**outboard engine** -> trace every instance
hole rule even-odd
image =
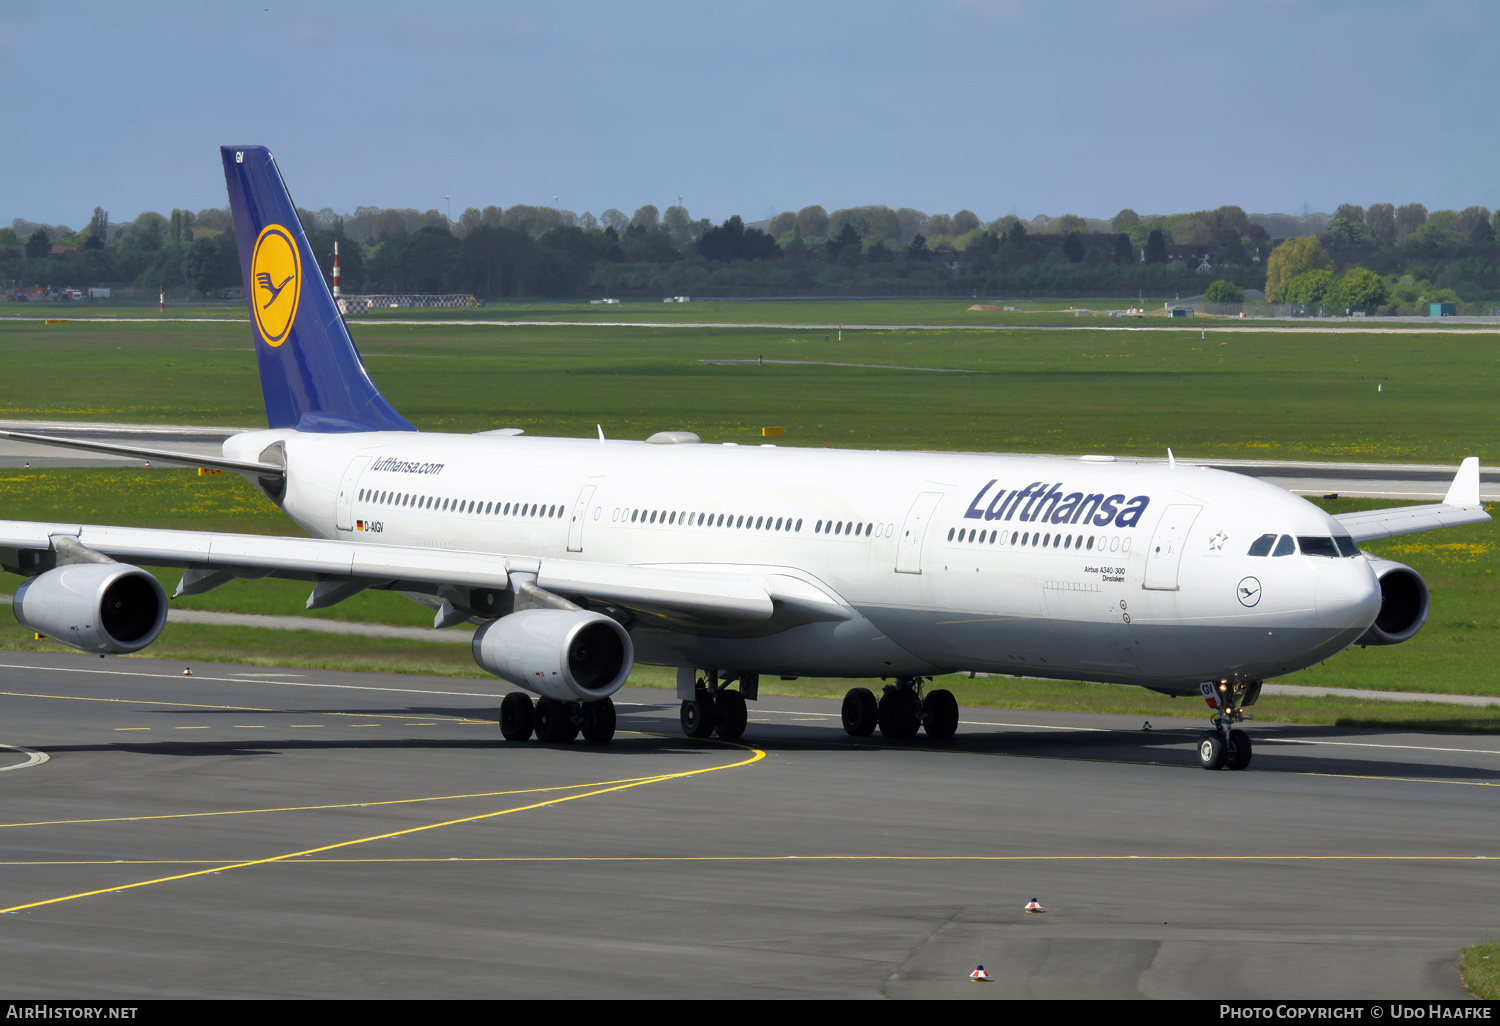
[[[1363,646],[1396,644],[1409,640],[1416,635],[1424,624],[1430,608],[1429,590],[1422,576],[1410,567],[1389,560],[1373,559],[1369,562],[1379,581],[1382,601],[1380,610],[1373,625],[1354,643]]]
[[[489,621],[477,630],[471,645],[476,663],[483,669],[533,693],[562,702],[579,703],[593,702],[611,695],[623,685],[633,666],[633,645],[629,635],[618,622],[602,614],[573,609],[526,609]]]
[[[165,625],[168,603],[164,590],[154,576],[137,567],[119,562],[64,564],[28,580],[16,590],[13,609],[16,619],[24,626],[57,641],[88,652],[107,654],[138,652],[156,640]]]

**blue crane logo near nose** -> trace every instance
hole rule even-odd
[[[1259,602],[1261,595],[1261,585],[1256,577],[1244,577],[1237,586],[1236,593],[1238,599],[1243,606],[1252,607]]]

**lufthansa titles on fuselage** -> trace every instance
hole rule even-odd
[[[1129,528],[1136,526],[1150,501],[1149,497],[1140,495],[1127,499],[1124,494],[1086,493],[1079,491],[1066,492],[1062,483],[1033,482],[1020,490],[995,489],[986,505],[985,500],[999,480],[991,479],[975,496],[964,515],[968,519],[996,520],[1105,527]]]
[[[446,464],[441,463],[422,463],[414,461],[404,461],[389,456],[375,461],[369,468],[373,471],[426,475],[435,475],[441,473]]]

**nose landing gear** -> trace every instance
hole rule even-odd
[[[1214,728],[1201,735],[1197,747],[1200,764],[1207,770],[1245,770],[1251,762],[1253,748],[1249,735],[1244,731],[1233,726],[1247,718],[1242,709],[1258,700],[1262,682],[1224,679],[1216,682],[1207,682],[1201,685],[1202,695],[1215,713],[1211,721]]]

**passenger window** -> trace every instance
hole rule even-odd
[[[1281,557],[1291,555],[1295,553],[1295,546],[1291,535],[1281,535],[1273,553],[1273,557]]]
[[[800,532],[802,525],[802,520],[798,519],[796,522],[795,529],[796,532]]]
[[[1274,534],[1264,534],[1255,540],[1250,547],[1248,551],[1248,556],[1264,557],[1269,555],[1278,535]]]

